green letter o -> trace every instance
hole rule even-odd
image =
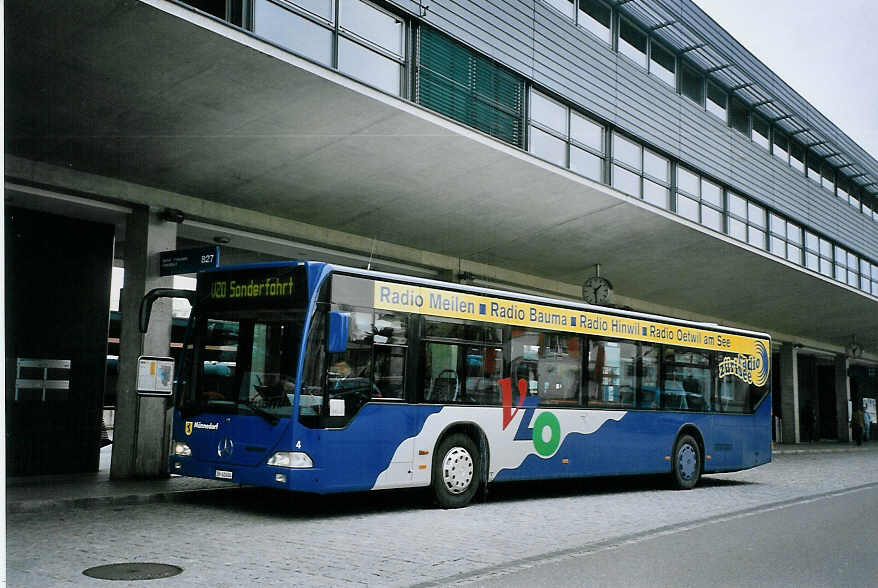
[[[538,454],[543,457],[547,457],[552,455],[557,450],[561,440],[561,431],[560,424],[556,416],[550,412],[544,412],[537,417],[534,423],[532,436],[534,446]],[[548,426],[551,430],[551,438],[547,441],[543,441],[542,430]]]

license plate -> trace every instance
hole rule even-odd
[[[215,477],[219,479],[229,479],[229,480],[233,478],[233,472],[229,471],[221,470],[216,470],[215,473]]]

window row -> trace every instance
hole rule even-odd
[[[871,261],[865,259],[846,265],[843,275],[833,255],[834,244],[754,202],[687,168],[615,131],[609,134],[608,142],[605,127],[561,103],[531,88],[529,95],[529,151],[539,157],[591,179],[609,184],[616,189],[743,242],[877,296],[878,286],[873,284]],[[812,251],[805,246],[805,240],[816,245]],[[609,179],[603,179],[608,169]]]
[[[517,402],[521,397],[538,397],[540,406],[559,406],[601,408],[743,413],[751,411],[765,392],[732,376],[718,378],[717,363],[724,358],[723,354],[710,351],[617,340],[587,338],[576,335],[506,327],[507,343],[494,342],[438,341],[426,337],[421,352],[423,366],[422,401],[457,404],[499,405],[503,403],[504,383]]]
[[[562,104],[532,89],[529,96],[528,150],[535,155],[561,167],[568,168],[577,173],[598,182],[604,182],[605,142],[604,127]]]
[[[612,46],[615,38],[617,51],[645,69],[653,76],[674,88],[681,94],[734,129],[750,138],[752,142],[838,197],[874,221],[878,223],[878,206],[865,190],[858,187],[840,171],[766,119],[753,111],[747,103],[726,91],[722,86],[712,81],[695,66],[674,53],[647,32],[619,13],[614,20],[612,8],[601,0],[545,0],[553,7],[604,42]]]
[[[252,30],[255,34],[328,67],[332,67],[389,93],[403,95],[406,54],[405,47],[406,29],[402,19],[363,0],[338,0],[336,20],[336,0],[253,0]]]

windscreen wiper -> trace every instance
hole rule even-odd
[[[255,414],[265,419],[273,426],[279,422],[280,418],[276,415],[252,404],[252,403],[245,401],[239,401],[237,404],[240,406],[244,406],[251,410]]]

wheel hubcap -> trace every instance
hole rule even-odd
[[[697,454],[694,448],[690,444],[686,444],[679,448],[677,459],[679,472],[681,477],[686,480],[690,480],[693,479],[697,472]]]
[[[472,458],[468,451],[462,447],[454,447],[446,453],[443,462],[443,480],[446,487],[451,494],[460,494],[466,491],[473,479],[474,471],[474,466]]]

